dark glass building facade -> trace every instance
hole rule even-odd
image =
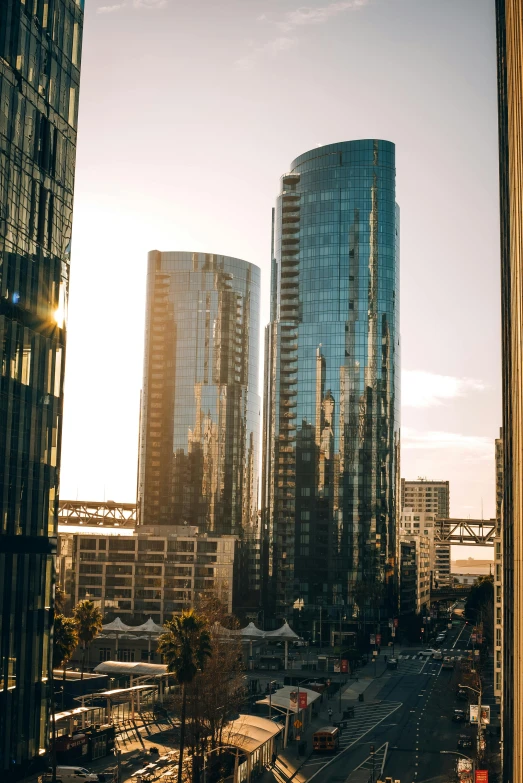
[[[16,779],[44,760],[48,736],[50,645],[58,498],[67,304],[83,12],[82,3],[71,0],[1,0],[0,5],[0,499],[0,780]]]
[[[520,0],[496,0],[497,31],[500,192],[502,331],[503,447],[503,504],[502,517],[503,539],[503,692],[502,701],[503,723],[503,780],[507,783],[516,783],[523,780],[523,660],[521,654],[523,647],[523,502],[523,295],[522,287],[523,265],[523,7]]]
[[[394,606],[397,574],[396,501],[398,482],[399,404],[399,218],[395,197],[395,146],[388,141],[364,140],[329,145],[309,151],[297,158],[281,181],[281,190],[273,216],[271,322],[266,331],[266,352],[263,479],[264,573],[269,610],[279,619],[293,614],[319,604],[349,618],[377,618],[382,611]]]
[[[236,536],[253,543],[246,557],[256,562],[259,536],[258,499],[260,403],[258,392],[259,344],[260,269],[246,261],[215,254],[151,251],[148,262],[144,375],[142,397],[138,492],[140,525],[196,525],[201,532]],[[251,588],[258,589],[259,565],[251,569]]]

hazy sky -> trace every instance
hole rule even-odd
[[[320,144],[370,137],[394,141],[397,153],[397,198],[401,208],[402,476],[451,480],[451,515],[474,516],[494,516],[494,442],[500,423],[499,265],[494,3],[490,0],[343,0],[307,5],[288,0],[86,0],[74,219],[61,488],[61,498],[134,500],[143,342],[146,255],[149,249],[215,252],[243,258],[262,267],[262,325],[269,318],[270,222],[280,177],[296,156]]]

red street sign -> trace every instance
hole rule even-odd
[[[475,783],[488,783],[488,770],[476,770],[475,775]]]
[[[307,693],[305,692],[299,692],[299,701],[298,706],[300,710],[308,708],[307,707]]]
[[[381,634],[376,634],[376,644],[379,645],[381,644],[381,638],[382,640]]]
[[[340,672],[343,673],[348,673],[348,660],[344,659],[341,660],[340,668]]]

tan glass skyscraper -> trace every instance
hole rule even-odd
[[[256,606],[259,573],[258,461],[260,413],[258,388],[260,269],[248,262],[226,256],[204,253],[151,251],[148,260],[144,377],[142,395],[138,490],[139,526],[196,526],[200,533],[238,536],[250,560],[249,575],[250,594],[241,595],[244,605]]]
[[[507,783],[520,783],[523,779],[523,622],[523,503],[523,297],[522,286],[523,264],[523,8],[521,0],[496,0],[498,56],[499,143],[500,161],[501,259],[502,302],[504,491],[503,495],[504,613],[503,780]]]

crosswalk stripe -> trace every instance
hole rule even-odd
[[[399,707],[401,703],[397,702],[382,702],[381,704],[375,705],[366,705],[359,707],[355,707],[355,714],[354,719],[349,720],[347,728],[342,731],[340,738],[340,748],[343,749],[353,743],[381,721],[387,717]]]

